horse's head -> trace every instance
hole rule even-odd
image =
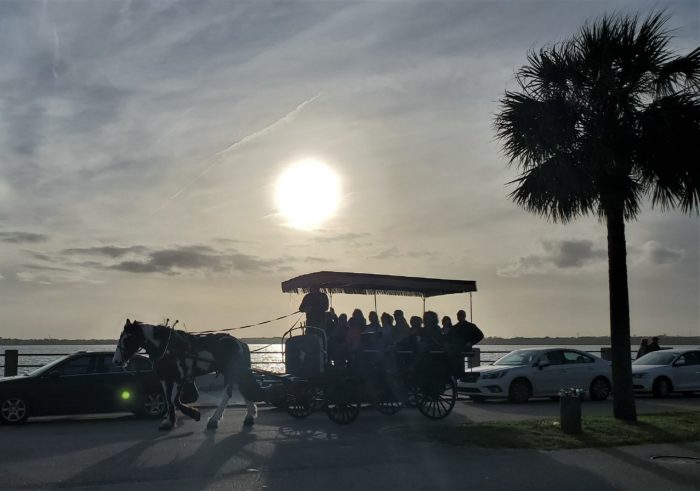
[[[141,324],[135,321],[133,322],[127,319],[119,339],[118,344],[113,357],[113,363],[117,366],[124,366],[139,350],[145,346],[146,341]]]

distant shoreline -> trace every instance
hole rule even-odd
[[[517,337],[513,338],[487,337],[479,344],[483,345],[610,345],[610,338],[606,336],[587,336],[585,337]],[[0,345],[6,346],[37,345],[116,345],[117,340],[113,339],[53,339],[49,338],[35,339],[0,338]],[[700,336],[668,336],[660,335],[659,337],[662,345],[700,345]],[[242,341],[252,344],[279,343],[283,339],[278,337],[257,337],[255,338],[241,338]],[[638,345],[643,338],[650,338],[650,336],[635,336],[631,338],[631,345]]]

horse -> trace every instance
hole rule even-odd
[[[144,348],[152,362],[156,373],[161,382],[167,404],[167,412],[159,427],[162,430],[172,430],[175,423],[175,408],[179,409],[182,413],[196,421],[200,421],[200,414],[198,410],[182,403],[180,399],[183,388],[187,383],[192,383],[195,377],[214,372],[223,374],[225,390],[219,405],[208,421],[207,428],[216,430],[232,393],[234,383],[238,383],[239,389],[246,402],[247,410],[243,425],[253,425],[257,416],[256,400],[260,400],[261,389],[251,371],[250,352],[247,345],[229,334],[222,333],[206,334],[191,334],[167,325],[152,325],[127,319],[117,345],[112,362],[117,366],[125,366],[138,350]]]

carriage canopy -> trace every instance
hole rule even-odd
[[[426,298],[441,295],[476,292],[476,281],[439,279],[362,273],[322,271],[303,275],[282,282],[282,291],[286,293],[307,293],[311,287],[317,287],[328,293],[415,296]]]

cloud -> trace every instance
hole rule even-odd
[[[544,252],[520,257],[517,261],[496,271],[499,276],[516,277],[531,274],[538,274],[557,269],[568,269],[581,268],[590,264],[607,260],[607,250],[595,246],[594,242],[589,240],[563,240],[559,241],[547,240],[541,240],[541,246]]]
[[[681,261],[685,256],[685,251],[683,250],[668,248],[656,241],[651,240],[645,243],[641,246],[640,251],[642,260],[655,265],[672,264]]]
[[[275,259],[263,259],[257,256],[235,252],[219,251],[207,246],[182,246],[147,252],[141,259],[124,261],[107,266],[108,269],[136,273],[150,273],[177,274],[184,271],[209,271],[217,273],[236,271],[247,273],[254,272],[270,272],[283,261]]]
[[[605,249],[595,247],[593,242],[589,240],[564,240],[562,241],[543,241],[543,247],[548,253],[552,254],[548,259],[552,261],[554,265],[560,268],[567,268],[580,267],[588,263],[608,258],[607,253]]]
[[[38,233],[22,232],[14,231],[12,232],[0,232],[0,241],[8,243],[13,243],[17,244],[22,243],[40,243],[48,241],[49,237],[46,235]]]
[[[326,258],[309,256],[310,257],[305,257],[301,259],[302,262],[311,263],[330,263],[334,261],[331,259]]]
[[[372,234],[364,232],[358,233],[353,232],[349,232],[335,235],[323,236],[316,238],[317,241],[323,243],[343,243],[355,245],[360,245],[360,241],[369,238]],[[371,243],[363,243],[363,245],[371,245]]]
[[[131,246],[127,247],[111,246],[94,246],[96,247],[76,248],[66,249],[62,251],[63,254],[68,255],[81,255],[102,256],[112,258],[118,258],[132,253],[143,254],[149,250],[143,246]]]
[[[383,250],[377,254],[371,257],[375,259],[381,259],[379,260],[395,258],[400,256],[400,250],[396,246]]]

